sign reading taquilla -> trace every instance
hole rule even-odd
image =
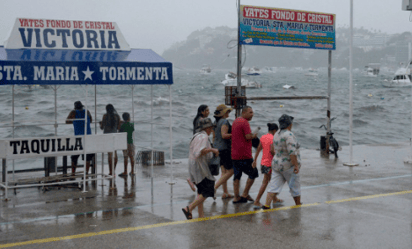
[[[113,133],[115,134],[92,135],[88,135],[86,139],[86,147],[84,141],[84,136],[66,136],[52,137],[30,138],[22,138],[16,139],[0,140],[0,158],[13,159],[40,157],[45,157],[67,155],[84,154],[85,149],[87,153],[108,152],[119,150],[127,149],[127,137],[126,133]]]
[[[107,50],[130,51],[130,47],[124,38],[120,30],[115,22],[89,21],[61,20],[22,18],[17,18],[14,27],[8,40],[5,46],[6,49],[72,49],[95,50]]]

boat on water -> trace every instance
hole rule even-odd
[[[388,87],[400,87],[411,86],[412,84],[412,78],[411,71],[409,67],[410,63],[409,64],[408,66],[404,68],[400,68],[396,71],[394,76],[392,80],[383,80],[385,81],[384,85]]]
[[[261,74],[262,73],[260,69],[256,67],[252,67],[247,70],[247,75],[252,76],[256,76]]]
[[[310,68],[309,68],[307,72],[306,71],[305,76],[310,76],[314,77],[318,76],[318,73],[316,69]]]
[[[205,64],[206,65],[203,65],[200,71],[200,74],[202,74],[206,75],[211,74],[212,70],[210,66]]]
[[[370,63],[366,66],[365,67],[365,75],[369,77],[377,77],[379,75],[380,69],[380,63]]]
[[[225,86],[237,86],[237,75],[235,74],[236,73],[230,72],[226,74],[225,75],[225,81],[224,79],[221,83]],[[262,84],[258,83],[259,82],[249,80],[243,77],[242,77],[241,81],[241,85],[246,87],[247,88],[262,88]]]

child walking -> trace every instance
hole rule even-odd
[[[124,172],[118,175],[121,176],[127,176],[128,157],[129,159],[130,157],[131,167],[130,175],[134,176],[133,175],[135,174],[134,169],[134,158],[135,150],[133,141],[134,123],[130,123],[130,114],[126,112],[124,113],[123,113],[122,117],[124,121],[119,130],[119,132],[127,132],[127,150],[123,150],[124,162]]]

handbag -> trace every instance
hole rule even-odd
[[[213,155],[213,157],[208,161],[208,165],[211,173],[213,176],[219,175],[220,161],[220,157],[218,156]]]

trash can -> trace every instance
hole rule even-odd
[[[137,154],[136,158],[136,162],[137,164],[141,164],[143,166],[151,166],[152,164],[152,160],[151,155],[152,157],[152,152],[151,150],[147,150],[145,151],[139,151]],[[165,165],[164,160],[164,152],[162,151],[154,151],[153,149],[153,165],[156,166],[163,166]]]

